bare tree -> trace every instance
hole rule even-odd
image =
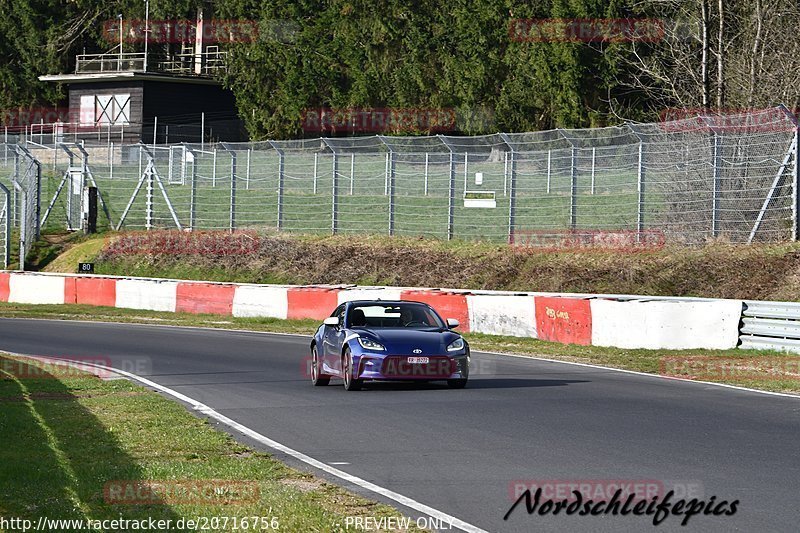
[[[724,67],[726,51],[725,28],[725,7],[724,0],[718,0],[718,11],[717,15],[718,21],[717,50],[716,54],[717,62],[717,96],[716,101],[717,109],[723,109],[725,102],[725,76]]]
[[[713,104],[718,109],[736,107],[742,108],[769,107],[781,103],[795,107],[800,101],[800,35],[795,27],[800,15],[800,5],[794,0],[718,0],[712,3],[708,0],[643,0],[634,6],[638,16],[658,18],[665,22],[663,38],[656,42],[630,42],[626,57],[625,77],[618,81],[644,94],[652,110],[657,111],[672,107],[707,108]]]
[[[708,63],[709,47],[709,9],[708,0],[701,0],[701,47],[702,51],[701,60],[702,101],[702,105],[703,109],[708,109],[710,104],[709,100],[710,88]]]

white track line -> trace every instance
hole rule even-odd
[[[179,392],[132,373],[103,365],[86,362],[80,362],[81,367],[88,366],[123,376],[164,393],[190,405],[195,410],[255,440],[264,445],[294,458],[313,467],[405,506],[425,514],[453,527],[471,533],[487,533],[489,532],[422,503],[338,469],[275,441],[223,415],[212,408]],[[69,363],[76,362],[63,358],[40,356],[33,356],[15,353],[10,355],[32,358],[38,360],[54,360]]]

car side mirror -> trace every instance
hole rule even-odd
[[[446,321],[448,328],[453,329],[453,328],[457,328],[460,324],[460,322],[456,319],[451,318],[447,318]]]
[[[338,327],[339,325],[339,318],[337,317],[327,317],[329,318],[325,318],[323,322],[325,326]]]

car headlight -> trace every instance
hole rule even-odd
[[[464,349],[465,345],[464,346],[464,341],[462,338],[458,338],[447,346],[447,351],[451,352],[452,351],[459,351]]]
[[[381,351],[385,351],[385,347],[378,343],[367,338],[362,337],[358,337],[358,341],[361,346],[366,349]]]

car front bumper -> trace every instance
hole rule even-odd
[[[407,355],[390,355],[362,354],[359,359],[356,379],[371,380],[423,380],[466,379],[469,374],[469,353],[462,353],[454,355],[429,355],[425,356]],[[427,358],[428,362],[409,362],[421,357]]]

